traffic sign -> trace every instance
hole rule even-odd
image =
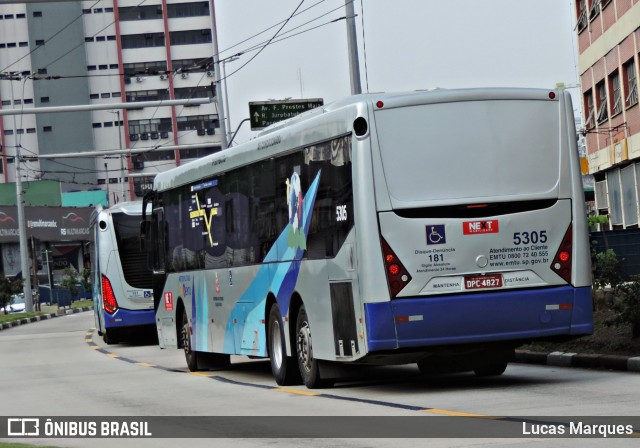
[[[251,125],[251,130],[259,130],[267,127],[270,125],[286,119],[294,117],[302,113],[323,105],[323,98],[314,98],[312,99],[295,99],[285,100],[263,101],[249,102],[249,109]]]

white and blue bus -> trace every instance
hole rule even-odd
[[[140,237],[140,227],[142,212],[142,202],[123,202],[106,209],[98,207],[92,216],[91,223],[94,246],[91,252],[92,258],[93,300],[95,323],[98,333],[108,345],[136,337],[142,332],[155,329],[155,315],[152,291],[152,273],[148,265],[146,252],[141,250]]]
[[[229,365],[229,355],[269,357],[276,382],[282,386],[302,381],[310,388],[332,386],[344,365],[417,363],[422,371],[472,371],[481,376],[502,374],[517,346],[534,340],[571,338],[592,333],[591,274],[586,219],[571,100],[566,92],[534,89],[490,88],[361,95],[318,108],[266,129],[254,140],[157,175],[148,198],[154,210],[142,230],[152,252],[157,331],[161,348],[183,348],[190,370]]]

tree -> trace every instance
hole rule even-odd
[[[66,268],[64,272],[64,277],[60,284],[62,288],[69,290],[73,301],[77,296],[79,291],[77,285],[79,281],[78,277],[78,273],[75,269],[71,268]]]
[[[81,270],[80,275],[80,283],[83,287],[86,293],[91,293],[92,291],[91,274],[91,269],[85,267]]]

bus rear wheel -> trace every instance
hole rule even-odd
[[[299,368],[302,379],[305,385],[310,389],[333,387],[335,379],[331,379],[321,378],[319,366],[319,361],[313,357],[313,352],[311,332],[304,304],[299,311],[296,323],[296,350]]]
[[[103,341],[108,345],[117,344],[119,343],[119,339],[115,334],[115,330],[111,330],[105,329],[105,330],[102,336],[103,336]]]
[[[287,357],[286,352],[285,335],[282,316],[277,304],[274,304],[270,309],[268,325],[268,345],[270,361],[273,376],[277,384],[281,386],[299,384],[302,382],[299,370],[294,357]]]
[[[185,309],[183,307],[182,314],[182,320],[181,337],[182,345],[185,355],[185,359],[189,370],[193,372],[198,370],[197,356],[196,352],[192,350],[191,341],[191,335],[189,323],[187,314]]]

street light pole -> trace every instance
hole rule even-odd
[[[124,154],[121,153],[119,157],[120,159],[120,164],[121,174],[120,178],[122,199],[123,202],[126,202],[125,184],[124,177],[125,177],[124,162],[123,163]],[[120,110],[115,111],[108,111],[117,115],[117,124],[119,143],[119,150],[122,150],[122,133],[120,117]]]
[[[22,276],[23,282],[23,289],[25,297],[25,310],[28,312],[33,312],[33,302],[30,267],[29,264],[28,245],[25,216],[24,215],[24,203],[20,164],[21,157],[20,152],[20,146],[17,139],[17,128],[16,117],[14,114],[13,119],[13,132],[15,152],[14,164],[15,166],[16,204],[18,218],[19,240]],[[11,75],[5,78],[11,81],[21,80],[21,78]],[[11,84],[11,92],[12,104],[15,104],[13,89],[13,85]],[[29,78],[24,78],[25,82]]]
[[[239,59],[238,55],[230,57],[230,58],[222,60],[222,80],[224,83],[224,99],[226,112],[227,128],[227,144],[229,146],[232,134],[231,129],[230,113],[229,106],[229,99],[227,89],[226,64],[227,62],[231,62]]]

